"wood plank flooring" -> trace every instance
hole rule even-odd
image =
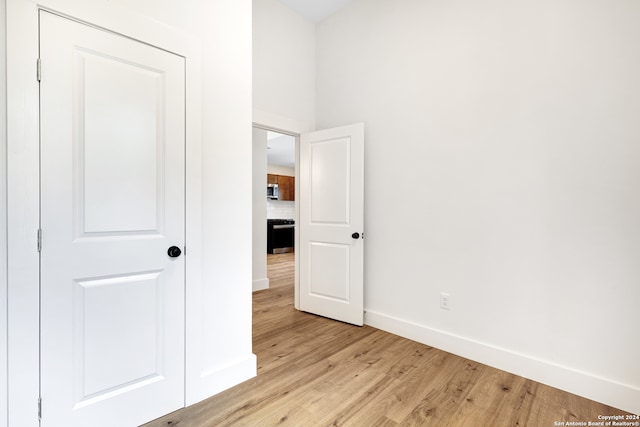
[[[551,427],[555,422],[584,421],[598,421],[598,415],[626,414],[618,410],[370,327],[357,327],[296,311],[293,307],[293,253],[268,256],[270,288],[254,293],[253,348],[258,358],[258,376],[202,402],[149,423],[145,427],[276,426],[471,426],[486,427],[516,426]]]

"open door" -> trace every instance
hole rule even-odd
[[[303,134],[300,139],[300,201],[299,212],[300,240],[299,254],[300,282],[300,310],[357,325],[363,325],[363,290],[364,168],[364,123],[352,125]]]

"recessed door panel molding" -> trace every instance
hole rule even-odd
[[[163,361],[162,354],[163,338],[161,321],[164,317],[165,307],[169,302],[163,300],[164,291],[161,272],[146,273],[80,280],[75,280],[74,323],[74,345],[75,361],[74,382],[78,388],[74,393],[77,397],[76,407],[90,399],[94,403],[97,399],[125,392],[137,384],[142,385],[152,379],[162,377]]]
[[[40,11],[41,99],[41,309],[41,364],[42,426],[97,427],[119,425],[139,425],[185,406],[185,256],[168,256],[169,247],[185,247],[185,58],[120,35]]]
[[[349,304],[350,295],[349,291],[350,261],[350,246],[319,242],[310,242],[309,252],[310,258],[309,279],[309,293],[313,296]]]
[[[164,72],[107,55],[75,48],[76,64],[74,121],[76,125],[78,165],[77,174],[77,203],[79,214],[81,235],[91,233],[156,231],[161,232],[162,221],[164,158],[165,153],[163,136],[164,122]]]
[[[363,296],[364,292],[363,271],[364,249],[364,125],[360,123],[301,135],[300,141],[299,244],[299,263],[300,279],[298,287],[299,306],[301,310],[357,325],[363,325]]]
[[[350,138],[338,138],[332,140],[328,140],[315,143],[310,146],[310,196],[311,222],[315,224],[327,223],[348,225],[350,221],[350,188],[351,166],[350,159],[351,145]]]

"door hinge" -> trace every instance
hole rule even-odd
[[[37,60],[37,81],[40,82],[41,80],[41,60],[39,57]]]
[[[40,421],[42,418],[42,399],[40,398],[38,398],[38,420]]]
[[[42,246],[42,229],[38,229],[37,232],[37,251],[40,252],[41,252]]]

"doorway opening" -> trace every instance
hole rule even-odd
[[[267,131],[267,187],[272,189],[271,194],[266,198],[267,208],[267,276],[270,288],[278,287],[292,292],[295,278],[295,232],[297,219],[295,181],[296,162],[295,149],[296,137],[278,132],[272,131]]]
[[[268,246],[265,225],[269,218],[264,199],[268,197],[272,200],[281,201],[280,193],[290,195],[292,185],[294,200],[281,200],[292,202],[293,220],[290,209],[287,213],[279,212],[277,208],[272,208],[273,219],[280,219],[279,229],[294,229],[294,244],[288,243],[284,248],[293,246],[294,260],[294,307],[299,310],[360,326],[364,323],[363,295],[364,289],[363,277],[364,255],[363,230],[364,218],[364,123],[353,124],[306,133],[298,136],[253,125],[254,180],[253,245],[253,289],[257,290],[269,288],[269,280],[266,276],[266,258],[263,248],[274,249]],[[280,136],[268,132],[279,133],[293,139],[295,164],[293,182],[290,177],[271,177],[272,189],[268,185],[267,154]],[[281,172],[271,169],[276,175]]]
[[[253,250],[253,292],[277,287],[290,293],[295,304],[296,250],[299,237],[297,226],[298,214],[297,200],[299,192],[297,158],[298,136],[292,133],[254,125],[253,130]]]

